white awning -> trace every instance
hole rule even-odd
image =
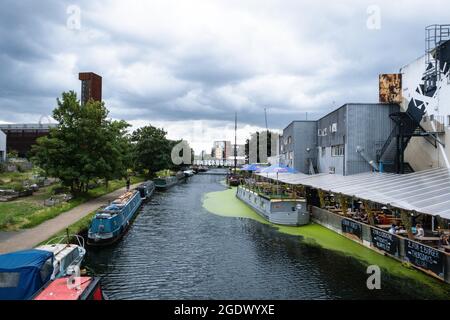
[[[406,174],[378,173],[364,173],[355,175],[345,176],[334,174],[326,174],[306,175],[301,173],[295,174],[279,173],[277,179],[281,182],[296,185],[302,185],[342,194],[382,204],[389,204],[395,207],[408,210],[414,210],[418,212],[450,219],[450,169],[444,168],[440,169],[433,169]],[[273,173],[269,174],[258,174],[261,176],[270,178],[276,180],[277,175]]]

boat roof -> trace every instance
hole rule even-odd
[[[38,249],[43,250],[45,250],[53,253],[55,257],[55,260],[61,261],[61,260],[74,250],[78,248],[78,246],[74,244],[49,244],[47,245],[43,245],[38,247]]]
[[[50,259],[53,260],[53,253],[45,250],[32,249],[9,253],[0,255],[0,300],[20,300],[29,298],[40,288],[49,281],[53,270],[53,266],[45,263]]]
[[[87,288],[92,282],[94,278],[90,277],[76,277],[72,278],[66,277],[58,278],[53,281],[39,293],[37,295],[33,300],[78,300]],[[74,284],[68,283],[69,279],[74,279]]]
[[[346,176],[324,173],[325,174],[308,175],[300,173],[293,174],[279,173],[278,180],[284,183],[295,185],[303,185],[335,193],[339,193],[359,199],[361,199],[402,209],[435,216],[439,216],[446,219],[450,219],[450,169],[446,168],[439,168],[437,169],[430,169],[407,174],[402,174],[370,172]],[[258,175],[276,180],[276,174],[270,173]]]
[[[53,253],[48,251],[36,249],[31,249],[29,250],[24,250],[0,255],[0,272],[8,272],[12,270],[27,268],[40,268],[49,258],[53,257]]]

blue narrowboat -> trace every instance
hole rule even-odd
[[[136,214],[143,200],[140,191],[136,190],[132,190],[127,192],[115,200],[109,205],[103,209],[97,212],[92,220],[88,233],[87,245],[95,246],[108,245],[113,243],[120,239],[127,230],[132,220]]]

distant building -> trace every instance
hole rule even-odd
[[[245,144],[236,144],[236,156],[239,157],[245,157]],[[234,155],[234,149],[235,145],[233,143],[231,146],[231,157],[235,156]]]
[[[6,149],[7,149],[6,145],[6,141],[7,137],[5,133],[1,130],[0,131],[0,162],[4,162],[6,159]]]
[[[306,121],[292,121],[283,131],[282,139],[280,139],[280,163],[295,169],[298,171],[306,174],[315,172],[309,172],[316,170],[317,166],[317,122],[305,120]]]
[[[31,148],[36,142],[37,138],[48,135],[50,128],[58,126],[56,124],[0,124],[0,130],[6,134],[6,152],[16,151],[20,157],[27,157],[29,152]],[[1,152],[1,145],[0,150]]]
[[[264,131],[252,133],[247,143],[247,147],[244,148],[248,149],[246,156],[248,156],[248,163],[269,163],[268,158],[280,155],[279,154],[279,134],[272,131],[268,131],[264,130]]]
[[[81,80],[81,102],[84,106],[84,104],[91,99],[95,101],[102,101],[102,77],[92,72],[87,72],[85,73],[79,73],[79,80]]]
[[[214,141],[212,150],[211,155],[214,159],[221,160],[228,159],[233,153],[232,146],[230,141]]]

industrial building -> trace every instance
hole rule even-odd
[[[377,159],[392,131],[396,126],[390,115],[399,112],[399,105],[395,104],[381,103],[364,104],[348,103],[333,111],[316,121],[292,121],[283,131],[283,136],[280,148],[281,162],[286,165],[306,174],[323,173],[334,173],[342,175],[348,175],[377,170],[381,168]],[[390,157],[384,156],[385,163],[381,170],[388,171],[394,171],[395,154],[390,153]]]
[[[317,121],[306,121],[292,121],[283,131],[282,137],[280,140],[280,163],[296,169],[300,172],[307,174],[314,174],[317,170]]]
[[[0,131],[0,162],[2,162],[6,161],[6,140],[7,138],[5,133],[1,130]]]
[[[317,142],[318,156],[317,154],[318,170],[321,173],[334,173],[344,175],[350,175],[379,169],[379,165],[376,160],[390,134],[395,126],[390,117],[391,114],[399,111],[399,106],[395,104],[382,104],[378,103],[368,104],[360,104],[350,103],[344,105],[321,118],[317,122]],[[385,172],[394,170],[392,164],[394,159],[386,158]]]
[[[6,141],[6,152],[16,151],[20,157],[27,157],[29,152],[31,148],[36,142],[36,140],[40,137],[48,135],[51,128],[57,126],[57,124],[0,124],[0,129],[7,136]]]

